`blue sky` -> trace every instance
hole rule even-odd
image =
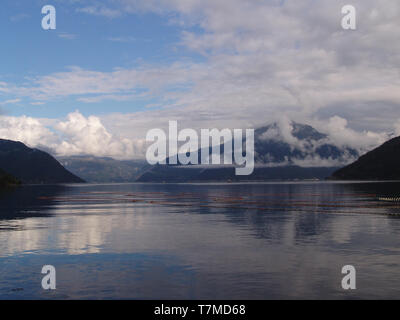
[[[164,16],[149,12],[138,13],[133,15],[123,15],[116,17],[98,16],[79,11],[83,6],[78,3],[56,1],[52,3],[57,11],[57,29],[44,31],[41,27],[41,8],[50,1],[36,1],[17,0],[15,1],[3,1],[0,13],[0,35],[4,48],[0,53],[2,63],[0,81],[23,87],[27,80],[54,73],[65,72],[73,67],[104,72],[110,72],[118,68],[128,69],[137,67],[143,64],[164,65],[178,60],[189,59],[195,61],[203,58],[199,54],[186,50],[180,43],[181,28],[170,22],[171,16]],[[112,107],[109,100],[95,103],[82,103],[73,96],[56,99],[35,101],[33,107],[28,97],[17,97],[11,94],[1,96],[2,102],[20,99],[19,103],[5,104],[1,107],[6,114],[17,116],[24,115],[36,117],[61,117],[78,108],[84,115],[114,112],[132,112],[145,109],[148,105],[157,105],[157,97],[138,99],[127,101],[113,101]]]

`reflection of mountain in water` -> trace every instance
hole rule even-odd
[[[381,296],[390,297],[398,288],[398,279],[372,278],[392,272],[398,260],[397,250],[398,246],[399,220],[385,215],[395,209],[384,206],[375,200],[375,191],[385,189],[379,184],[305,183],[245,184],[132,184],[110,185],[74,185],[54,194],[47,186],[37,186],[14,195],[12,201],[5,201],[9,196],[0,198],[0,209],[14,207],[9,212],[16,212],[16,219],[6,216],[0,220],[0,226],[11,226],[0,233],[0,257],[6,261],[5,268],[17,265],[16,273],[21,276],[25,288],[26,278],[45,263],[55,263],[60,274],[60,287],[57,294],[73,297],[89,296],[102,299],[110,294],[115,298],[141,298],[140,293],[149,292],[148,298],[180,298],[184,289],[186,297],[203,298],[221,298],[222,293],[233,299],[242,297],[261,298],[340,297],[343,293],[337,280],[342,266],[351,262],[364,270],[359,280],[367,284],[356,292],[358,296],[373,297],[378,287],[385,290]],[[31,200],[18,204],[25,191]],[[388,184],[388,191],[398,189],[399,184]],[[157,287],[157,296],[145,289],[153,288]],[[35,210],[33,219],[23,214]],[[371,256],[371,248],[385,248],[375,251]],[[42,290],[33,297],[42,297]],[[31,282],[37,288],[36,278]],[[19,281],[9,280],[17,286]],[[177,279],[185,280],[176,284]]]
[[[124,212],[128,214],[139,214],[136,218],[144,214],[152,213],[158,210],[172,210],[178,212],[196,214],[222,214],[231,223],[245,225],[254,230],[258,237],[277,241],[282,234],[290,235],[294,239],[302,239],[318,235],[326,231],[331,222],[340,220],[340,214],[360,215],[365,214],[393,215],[394,219],[400,212],[400,206],[392,203],[383,203],[376,200],[377,195],[388,195],[398,190],[399,184],[373,184],[367,183],[355,184],[315,183],[305,184],[272,184],[176,185],[111,185],[79,187],[53,186],[25,186],[15,190],[0,194],[0,220],[12,220],[36,217],[46,217],[58,213],[63,213],[59,218],[73,214],[83,215],[77,228],[90,228],[90,235],[99,234],[91,240],[87,238],[88,232],[83,230],[67,241],[79,251],[90,243],[100,245],[105,241],[104,237],[112,232],[113,216]],[[120,227],[129,229],[128,215]],[[280,219],[286,220],[285,225],[277,223]],[[338,234],[342,234],[349,226],[345,226]],[[135,229],[141,220],[135,219]],[[288,231],[289,223],[293,229],[293,233]],[[287,215],[291,215],[290,224],[286,219]],[[99,213],[104,224],[99,220]]]
[[[49,197],[54,197],[65,191],[67,187],[60,185],[45,185],[41,186],[22,186],[17,188],[1,190],[0,193],[0,220],[13,219],[21,219],[31,217],[41,217],[48,216],[48,210],[55,204]]]

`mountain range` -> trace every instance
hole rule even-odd
[[[355,149],[348,147],[339,147],[331,142],[329,136],[318,131],[309,125],[293,122],[287,127],[275,123],[255,130],[255,162],[258,164],[265,164],[271,166],[284,166],[297,165],[303,167],[317,167],[324,163],[329,166],[340,166],[355,160],[359,156],[359,152]]]
[[[285,128],[275,123],[256,129],[254,138],[255,164],[254,172],[248,176],[237,176],[233,166],[196,166],[162,165],[149,166],[136,180],[140,182],[163,182],[168,181],[177,182],[200,181],[253,181],[276,180],[315,179],[324,179],[341,167],[356,160],[360,154],[357,150],[349,147],[339,147],[332,143],[328,135],[320,132],[308,125],[292,122],[289,127]],[[221,155],[225,145],[221,145]]]
[[[308,125],[292,122],[289,127],[274,123],[255,130],[255,165],[254,172],[248,176],[235,176],[235,167],[231,165],[210,166],[192,165],[150,165],[144,160],[118,160],[105,157],[83,156],[58,157],[57,160],[48,153],[35,149],[30,148],[20,142],[0,139],[0,185],[24,183],[76,183],[85,181],[97,183],[120,182],[158,182],[237,181],[291,180],[304,179],[324,179],[331,176],[335,179],[349,180],[354,179],[400,179],[400,170],[396,167],[400,158],[400,137],[392,139],[380,147],[360,157],[359,151],[349,147],[339,147],[332,142],[329,136]],[[220,152],[224,151],[223,143]]]
[[[71,156],[65,157],[57,157],[61,164],[68,170],[86,181],[94,183],[105,183],[112,182],[116,183],[133,182],[136,180],[142,171],[142,169],[146,167],[147,162],[144,160],[117,160],[107,157],[81,156]]]

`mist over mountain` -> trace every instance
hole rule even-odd
[[[235,176],[235,166],[223,165],[204,165],[159,165],[151,166],[144,160],[116,160],[108,157],[80,156],[58,157],[59,162],[47,153],[36,149],[31,149],[22,143],[8,140],[0,140],[0,169],[4,170],[3,179],[5,183],[14,184],[19,180],[25,183],[57,183],[80,182],[84,180],[91,182],[177,182],[200,181],[250,181],[310,179],[323,179],[332,175],[336,178],[358,179],[362,177],[379,178],[387,178],[388,174],[379,171],[376,164],[371,161],[367,161],[369,166],[375,166],[371,169],[363,163],[372,156],[368,154],[347,169],[336,170],[356,160],[361,154],[360,150],[346,146],[337,146],[328,134],[322,133],[309,125],[292,122],[288,123],[273,123],[255,130],[254,146],[255,150],[255,165],[254,172],[248,176]],[[222,156],[225,148],[222,143],[220,150]],[[205,150],[199,150],[199,160],[201,153]],[[368,171],[376,173],[373,177]],[[380,170],[387,170],[384,166]]]
[[[61,164],[74,175],[80,177],[89,182],[101,183],[116,182],[176,182],[199,181],[247,181],[313,179],[323,179],[330,176],[340,168],[354,161],[362,154],[362,150],[343,145],[339,145],[327,134],[319,131],[309,125],[295,122],[281,122],[267,125],[256,129],[254,138],[255,164],[254,172],[248,176],[236,176],[234,166],[224,165],[179,165],[150,165],[144,160],[118,160],[108,157],[98,157],[90,155],[56,157]],[[222,143],[220,150],[222,156],[225,148]],[[205,150],[199,150],[199,161],[201,153]]]
[[[255,130],[255,161],[257,165],[276,166],[324,167],[338,167],[349,163],[357,159],[360,151],[346,146],[336,146],[327,134],[321,133],[309,125],[292,122],[288,125],[275,123]]]
[[[236,176],[233,166],[200,166],[160,165],[152,166],[139,177],[138,181],[144,182],[157,181],[174,181],[178,182],[191,181],[220,180],[224,181],[229,180],[233,181],[254,180],[260,181],[265,180],[323,179],[329,176],[339,168],[357,159],[360,154],[359,150],[346,146],[336,146],[328,135],[320,132],[311,126],[294,122],[283,124],[274,123],[255,130],[254,142],[255,164],[254,172],[248,176]],[[221,145],[220,152],[224,153],[224,145]],[[201,153],[208,150],[199,150],[199,160]],[[243,150],[245,150],[245,142],[243,142]]]
[[[40,150],[29,148],[24,143],[8,140],[0,139],[0,168],[17,179],[24,183],[32,183],[36,184],[49,183],[80,183],[85,181],[66,170],[56,159],[49,154]]]

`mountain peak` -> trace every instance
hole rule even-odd
[[[285,133],[289,133],[295,138],[299,140],[313,140],[318,141],[327,138],[328,136],[318,131],[310,125],[298,123],[294,121],[290,121],[290,132],[283,132],[286,131],[279,123],[275,122],[266,126],[256,129],[255,132],[256,136],[261,137],[273,139],[277,139],[281,138]]]
[[[302,124],[292,121],[292,135],[296,137],[297,139],[302,140],[321,140],[327,138],[328,136],[318,131],[311,126],[306,124]]]
[[[303,167],[340,166],[347,164],[355,160],[359,155],[357,150],[350,148],[337,146],[330,141],[329,136],[316,130],[312,126],[291,121],[287,123],[274,123],[260,128],[255,131],[255,143],[256,163],[263,164],[270,166],[277,166],[298,165]]]

